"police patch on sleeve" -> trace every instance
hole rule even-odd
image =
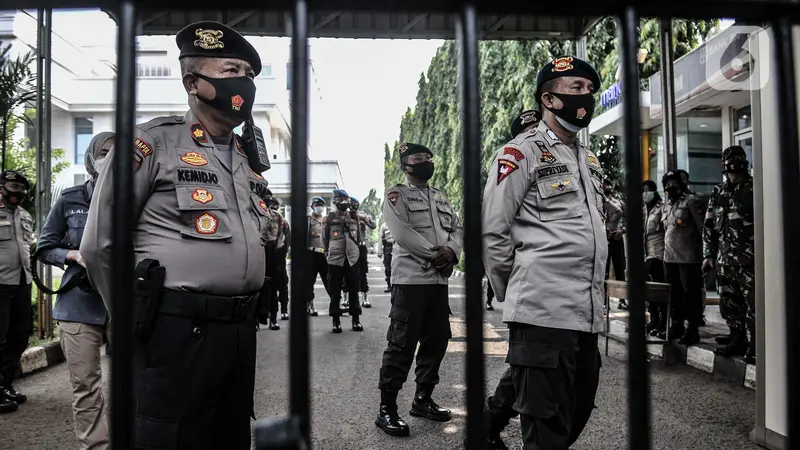
[[[503,155],[510,155],[514,157],[516,161],[520,161],[524,159],[524,155],[523,154],[519,149],[512,147],[505,147],[503,150]]]
[[[153,150],[152,146],[148,143],[136,137],[135,142],[135,148],[138,149],[142,157],[146,157],[152,154]]]
[[[511,161],[503,159],[499,159],[498,164],[497,185],[499,185],[502,181],[519,168],[517,164]]]
[[[399,196],[399,193],[395,191],[394,191],[387,193],[387,197],[393,206],[396,206],[396,203]]]

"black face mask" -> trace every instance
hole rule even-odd
[[[433,175],[435,167],[433,161],[426,161],[421,163],[411,164],[406,164],[406,166],[412,168],[411,175],[421,180],[426,181],[430,179]]]
[[[25,192],[10,191],[4,188],[3,187],[0,191],[2,194],[4,200],[6,200],[6,204],[11,207],[14,208],[19,205],[24,201],[28,194]]]
[[[207,99],[197,95],[198,99],[229,116],[239,119],[243,121],[250,117],[253,107],[255,98],[256,88],[252,79],[246,76],[230,78],[213,78],[195,72],[196,76],[208,82],[214,87],[216,94],[215,99]]]
[[[346,211],[349,207],[350,206],[349,203],[345,202],[339,202],[335,204],[338,210],[342,212]]]
[[[672,186],[665,188],[665,192],[669,195],[669,200],[672,202],[676,201],[680,196],[682,192],[682,191],[681,187],[677,186]]]
[[[593,94],[581,94],[577,95],[557,93],[550,93],[551,96],[559,99],[563,104],[562,109],[554,109],[544,106],[560,119],[560,123],[564,125],[563,121],[577,129],[572,129],[568,126],[564,127],[569,131],[576,132],[583,128],[587,128],[592,119],[595,107],[595,100]]]
[[[612,190],[611,189],[607,189],[605,187],[603,191],[605,195],[610,195],[612,194]]]

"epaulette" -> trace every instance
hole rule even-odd
[[[175,125],[184,123],[184,116],[163,116],[161,117],[157,117],[147,122],[137,125],[137,127],[143,131],[148,131],[151,129],[164,125]]]
[[[83,184],[79,185],[78,185],[63,189],[61,192],[61,196],[74,192],[82,192],[84,188]]]
[[[517,145],[521,144],[525,140],[538,134],[538,129],[534,128],[533,130],[527,132],[521,133],[514,137],[508,144]]]
[[[405,187],[405,184],[403,183],[397,183],[392,187],[395,188],[400,188]]]

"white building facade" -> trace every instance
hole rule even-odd
[[[85,151],[92,137],[99,132],[115,130],[116,26],[107,15],[99,11],[57,11],[53,13],[51,108],[51,144],[53,149],[63,149],[66,157],[52,162],[66,161],[71,165],[57,175],[54,184],[63,188],[83,183],[87,176],[83,164]],[[254,121],[264,134],[273,169],[264,173],[275,195],[288,198],[290,188],[289,167],[291,136],[288,72],[289,40],[276,38],[248,38],[259,51],[263,66],[262,72],[255,80],[257,91],[253,114]],[[137,123],[142,123],[159,116],[184,114],[188,110],[187,95],[182,87],[177,47],[173,36],[141,36],[138,41],[137,70]],[[11,57],[29,52],[36,52],[37,22],[36,11],[0,11],[0,47],[11,45]],[[337,160],[313,161],[312,147],[309,141],[309,194],[329,196],[333,189],[344,187]],[[311,112],[321,111],[321,94],[312,75]],[[16,130],[14,140],[26,137],[35,145],[35,128],[29,126]]]

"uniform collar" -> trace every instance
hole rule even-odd
[[[404,184],[410,188],[411,190],[422,191],[423,189],[416,186],[411,183],[410,182],[407,178],[403,183]],[[429,186],[425,189],[430,189],[430,185],[427,185]]]

